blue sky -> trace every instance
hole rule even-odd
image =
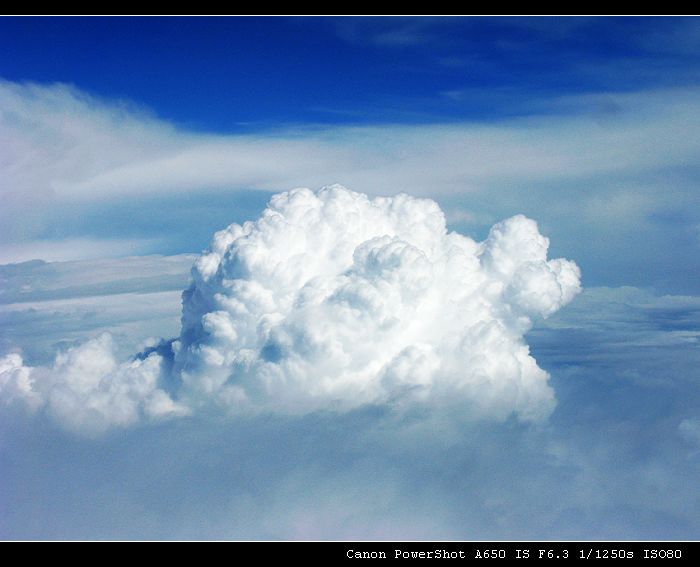
[[[694,85],[698,78],[698,24],[694,19],[624,18],[250,18],[38,18],[3,18],[0,28],[5,46],[0,61],[5,80],[72,83],[95,95],[124,99],[143,105],[164,119],[197,130],[232,133],[295,124],[434,123],[468,119],[482,121],[533,113],[551,97]],[[614,105],[601,111],[614,112]]]
[[[64,428],[52,413],[0,405],[0,538],[278,538],[683,539],[696,537],[700,524],[700,412],[698,342],[700,335],[700,19],[687,18],[2,18],[0,27],[0,356],[21,352],[25,364],[50,377],[56,356],[110,332],[118,362],[180,332],[181,292],[188,284],[189,268],[217,229],[257,218],[273,194],[300,186],[316,189],[336,182],[371,196],[407,193],[436,200],[450,228],[482,241],[496,222],[519,213],[535,219],[550,241],[549,258],[570,258],[581,268],[582,294],[555,314],[537,321],[524,338],[539,366],[548,373],[557,405],[549,418],[533,427],[511,418],[466,422],[445,411],[398,418],[383,406],[292,416],[228,416],[204,413],[156,424],[142,423],[89,437]]]

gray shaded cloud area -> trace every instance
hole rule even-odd
[[[425,539],[693,539],[700,529],[698,391],[700,301],[697,297],[659,296],[638,288],[589,288],[562,310],[534,327],[525,337],[538,364],[549,373],[558,404],[548,422],[527,426],[516,421],[465,423],[441,412],[393,414],[373,405],[344,414],[318,412],[300,417],[263,416],[222,420],[214,417],[188,417],[154,425],[113,430],[94,440],[63,433],[44,417],[26,418],[18,408],[0,416],[0,538],[76,538]],[[80,264],[24,264],[0,267],[3,282],[0,315],[3,353],[12,339],[31,363],[42,363],[72,340],[76,345],[105,327],[125,340],[123,349],[178,332],[181,290],[192,258],[153,257],[102,261],[87,284]],[[71,288],[96,286],[82,294]],[[150,277],[171,279],[152,285]]]

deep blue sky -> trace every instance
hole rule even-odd
[[[191,128],[228,132],[283,123],[435,122],[465,118],[484,120],[535,111],[540,101],[559,95],[685,85],[697,82],[700,61],[696,20],[661,18],[514,18],[235,18],[0,18],[0,76],[11,81],[67,82],[96,95],[121,98],[145,105],[161,117]]]

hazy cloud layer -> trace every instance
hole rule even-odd
[[[351,412],[288,417],[231,417],[224,421],[197,418],[157,421],[148,427],[118,428],[94,440],[60,432],[51,417],[40,414],[28,421],[6,408],[0,414],[0,468],[4,481],[0,487],[0,533],[7,538],[357,538],[692,539],[700,527],[700,503],[695,485],[700,469],[698,441],[700,304],[697,297],[664,296],[629,288],[586,288],[570,305],[536,324],[526,337],[538,364],[549,372],[558,403],[549,420],[534,429],[510,421],[466,423],[447,412],[435,412],[433,419],[393,414],[380,406]],[[10,333],[25,351],[38,352],[34,359],[49,359],[67,333],[77,343],[92,331],[75,332],[78,322],[96,320],[102,328],[120,329],[114,339],[120,343],[155,336],[171,336],[182,308],[178,291],[154,301],[150,282],[141,280],[145,293],[139,293],[138,275],[173,272],[172,287],[181,288],[192,260],[151,258],[107,259],[91,274],[86,263],[12,266],[13,276],[5,272],[5,287],[12,287],[12,309],[18,316]],[[94,278],[92,291],[84,289],[69,311],[64,296],[81,287],[87,274]],[[16,297],[29,280],[34,281],[30,302],[22,303]],[[46,335],[37,346],[34,328]]]
[[[116,356],[123,360],[163,336],[177,336],[180,326],[181,292],[187,286],[194,255],[179,255],[167,257],[154,256],[100,259],[87,261],[51,263],[36,261],[0,267],[0,352],[4,353],[21,346],[25,364],[32,366],[51,364],[57,351],[64,351],[107,332],[113,336]]]

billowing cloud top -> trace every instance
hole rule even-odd
[[[541,235],[534,221],[518,215],[495,225],[483,243],[447,230],[443,213],[434,201],[404,196],[371,198],[336,185],[315,192],[303,188],[275,195],[258,221],[232,225],[214,235],[210,250],[195,261],[191,286],[184,292],[181,336],[172,343],[172,353],[154,352],[135,361],[116,364],[107,338],[97,339],[58,356],[53,368],[28,368],[15,353],[0,362],[0,396],[6,400],[22,398],[35,407],[47,406],[50,412],[69,427],[79,429],[132,424],[139,419],[178,415],[218,407],[235,414],[265,412],[300,414],[321,410],[347,411],[370,403],[401,409],[419,406],[437,411],[457,407],[468,417],[502,418],[514,413],[523,420],[545,419],[555,404],[547,373],[538,367],[523,339],[534,317],[546,317],[570,301],[580,291],[579,270],[574,263],[563,259],[547,260],[548,239]]]

